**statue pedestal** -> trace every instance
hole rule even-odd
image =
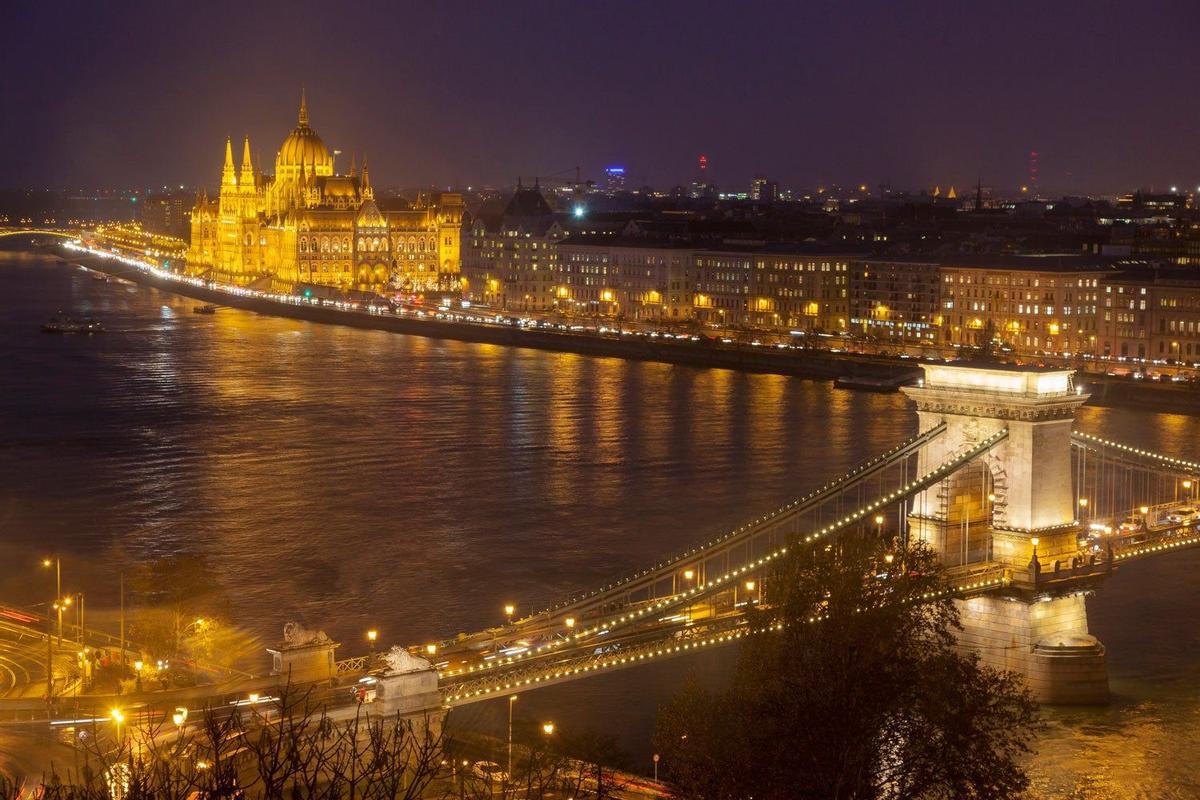
[[[335,651],[340,644],[331,640],[322,631],[311,631],[296,623],[285,625],[283,642],[273,649],[267,648],[273,659],[272,674],[290,683],[305,683],[331,680],[336,676]]]
[[[441,697],[438,691],[438,680],[436,670],[431,669],[395,674],[386,674],[378,676],[376,701],[377,710],[386,714],[406,716],[424,713],[441,712]]]
[[[440,736],[445,713],[438,687],[438,676],[436,670],[428,660],[410,654],[402,647],[392,647],[385,657],[388,668],[383,674],[377,675],[375,707],[371,713],[409,718],[412,722],[414,733],[436,739]]]

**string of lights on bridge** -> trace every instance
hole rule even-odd
[[[1157,460],[1191,472],[1200,472],[1200,463],[1193,462],[1165,455],[1100,438],[1094,435],[1075,431],[1072,436],[1096,443],[1098,445],[1116,450],[1123,451],[1141,457]]]
[[[1114,560],[1121,561],[1140,556],[1192,546],[1200,545],[1200,534],[1163,543],[1149,544],[1126,549],[1114,554]]]
[[[557,665],[535,675],[447,695],[444,701],[446,705],[497,695],[583,674],[629,666],[642,662],[674,656],[717,645],[730,644],[751,635],[783,631],[784,624],[776,620],[762,627],[742,629],[672,645],[649,645],[646,651],[602,657],[591,663],[572,666]],[[922,594],[923,601],[969,594],[1004,585],[1009,581],[1003,572],[1000,576],[984,578]],[[808,623],[824,622],[829,617],[822,615],[807,618]]]
[[[829,482],[808,494],[786,504],[774,511],[680,555],[660,561],[651,567],[583,595],[573,597],[516,622],[520,624],[544,616],[633,582],[650,574],[691,559],[709,549],[755,529],[819,497],[830,490],[842,485],[881,464],[892,460],[900,453],[937,436],[945,431],[945,422],[934,428],[904,441],[890,450],[857,466],[840,477]]]
[[[484,664],[439,672],[440,677],[449,677],[478,672],[486,672],[508,666],[602,633],[607,633],[626,624],[642,621],[649,614],[660,613],[688,601],[694,601],[726,587],[731,582],[752,570],[756,570],[787,553],[788,549],[785,545],[752,562],[731,570],[709,582],[692,587],[682,592],[638,609],[597,623],[590,627],[519,654],[515,654]],[[816,532],[805,537],[804,541],[808,543],[837,532],[858,521],[882,507],[957,469],[964,463],[991,449],[1008,434],[1007,428],[1002,428],[973,446],[895,491],[864,506]],[[573,619],[567,618],[567,628],[574,628]]]

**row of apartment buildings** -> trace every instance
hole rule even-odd
[[[462,286],[465,299],[499,309],[758,329],[779,332],[832,333],[906,345],[976,347],[990,340],[1019,354],[1079,354],[1200,362],[1200,273],[1087,254],[1007,255],[965,255],[934,258],[877,256],[815,244],[781,244],[744,237],[721,239],[663,235],[632,219],[610,223],[554,214],[536,189],[519,190],[503,214],[492,218],[478,217],[464,234]]]

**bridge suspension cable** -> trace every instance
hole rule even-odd
[[[857,487],[914,454],[929,442],[944,433],[946,427],[944,423],[907,440],[890,450],[857,466],[840,477],[770,513],[682,554],[662,560],[652,566],[583,595],[561,602],[513,623],[518,627],[531,622],[542,622],[547,616],[580,611],[603,604],[603,600],[616,592],[623,594],[633,593],[683,565],[703,558],[715,548],[730,548],[744,543],[763,533],[768,527],[774,528],[794,520],[841,493]]]
[[[767,566],[775,559],[787,554],[789,546],[785,545],[772,550],[756,560],[731,569],[711,580],[664,598],[592,623],[588,627],[518,654],[495,660],[477,667],[473,665],[459,670],[447,669],[442,674],[446,677],[468,673],[487,673],[507,668],[511,665],[559,653],[603,636],[607,637],[616,631],[653,621],[655,617],[682,606],[693,605],[731,588],[736,581]],[[942,480],[966,464],[991,450],[1008,436],[1008,428],[1002,428],[979,442],[964,448],[932,469],[895,490],[854,509],[835,521],[803,537],[800,543],[812,543],[850,528],[890,504],[902,501]]]
[[[655,660],[685,655],[698,650],[733,643],[752,635],[782,631],[783,624],[773,619],[754,627],[747,625],[744,615],[734,615],[687,627],[671,626],[652,631],[651,635],[612,641],[602,648],[587,647],[581,652],[560,650],[553,661],[540,660],[510,665],[506,668],[482,674],[466,675],[457,679],[444,680],[439,688],[443,695],[445,706],[451,708],[485,700],[502,693],[550,685],[585,677],[600,671],[613,671]],[[933,600],[949,596],[968,596],[1001,587],[1009,581],[1003,568],[996,567],[948,584],[943,590],[925,595],[924,600]],[[808,623],[824,622],[823,617],[809,618]]]

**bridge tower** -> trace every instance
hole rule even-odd
[[[1070,581],[1045,581],[1057,562],[1064,567],[1078,552],[1079,525],[1074,501],[1071,432],[1075,412],[1089,397],[1074,387],[1072,370],[986,365],[972,366],[926,365],[922,384],[902,389],[916,404],[921,433],[946,423],[946,431],[923,447],[918,456],[919,474],[1003,428],[1008,435],[985,455],[914,497],[908,518],[909,535],[929,543],[948,567],[969,571],[971,564],[999,563],[1011,571],[1012,580],[1005,596],[990,595],[957,601],[964,626],[960,641],[980,654],[984,664],[1021,673],[1037,700],[1053,703],[1095,703],[1107,701],[1108,687],[1103,645],[1088,633],[1084,585]]]

